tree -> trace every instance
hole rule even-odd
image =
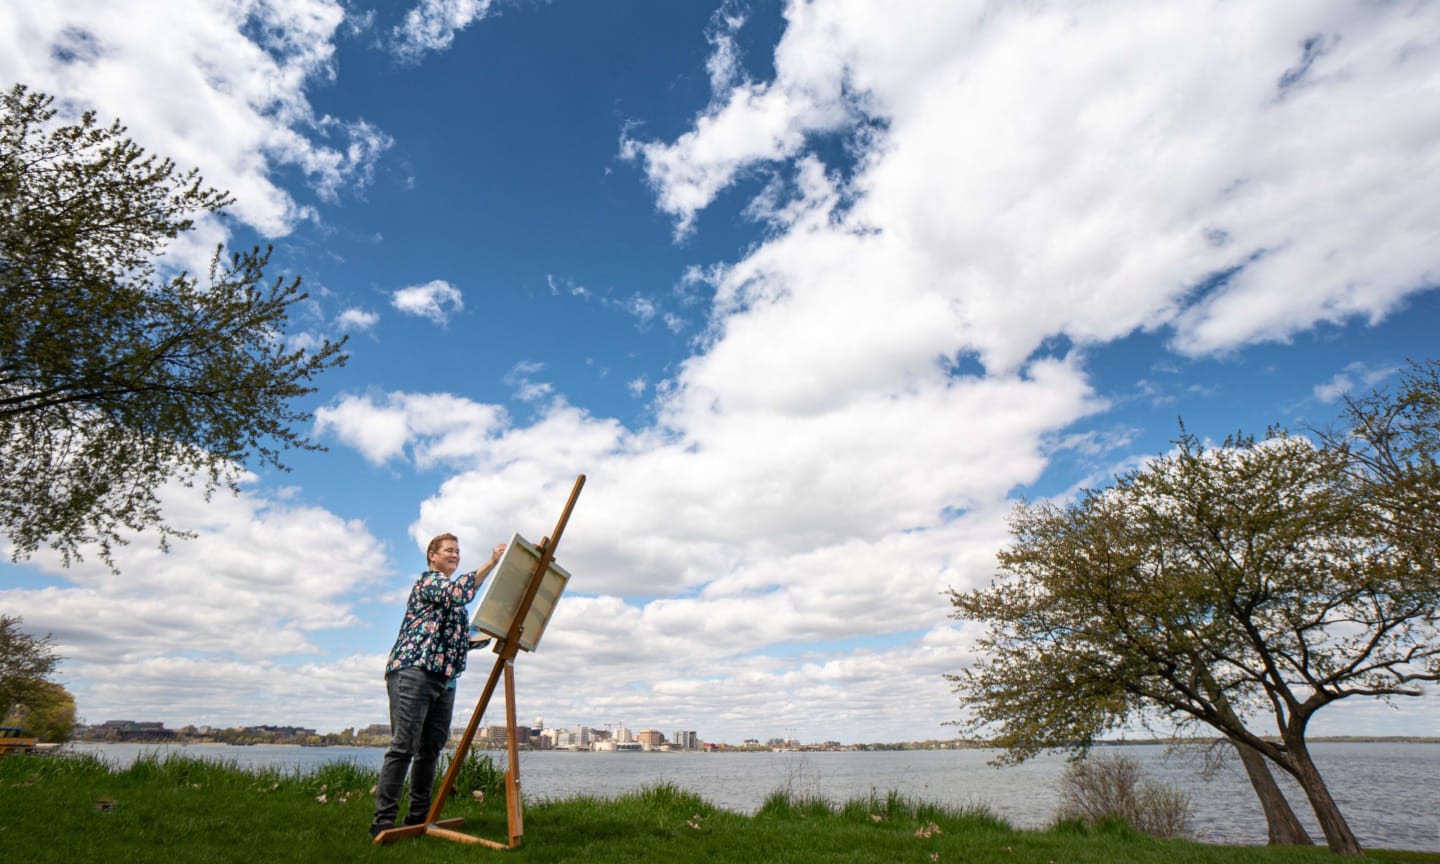
[[[1327,446],[1346,454],[1351,461],[1351,472],[1357,483],[1371,496],[1378,511],[1386,515],[1391,542],[1410,547],[1418,559],[1440,562],[1440,503],[1440,461],[1440,359],[1422,363],[1412,360],[1403,371],[1394,394],[1381,389],[1360,397],[1346,396],[1342,431],[1323,430],[1318,433]]]
[[[8,725],[18,725],[42,742],[54,742],[59,743],[69,740],[76,720],[76,705],[73,697],[61,684],[46,680],[40,682],[29,697],[29,701],[17,707],[6,721]]]
[[[10,534],[16,561],[47,545],[58,551],[67,567],[90,542],[113,569],[112,549],[126,531],[155,530],[162,541],[187,535],[164,520],[157,492],[167,481],[235,491],[247,459],[284,470],[279,454],[288,448],[321,449],[294,430],[311,416],[292,405],[315,388],[308,383],[325,369],[344,364],[343,343],[324,340],[312,349],[286,347],[286,327],[292,307],[306,299],[298,280],[265,282],[270,249],[224,254],[217,248],[205,285],[186,272],[163,280],[156,258],[201,215],[217,213],[233,201],[226,193],[204,187],[196,171],[182,172],[128,140],[120,123],[100,127],[91,112],[72,125],[55,125],[51,98],[16,87],[0,96],[0,341],[0,528]]]
[[[1068,504],[1021,505],[1011,521],[1014,544],[998,554],[1001,577],[988,589],[950,593],[956,617],[988,622],[979,644],[985,657],[952,679],[972,730],[995,729],[995,742],[1021,758],[1044,748],[1079,749],[1132,719],[1163,719],[1212,728],[1238,747],[1243,758],[1252,750],[1294,777],[1306,796],[1334,853],[1361,855],[1361,850],[1309,754],[1305,731],[1316,711],[1342,698],[1419,696],[1418,682],[1440,680],[1439,569],[1419,535],[1440,526],[1398,527],[1393,489],[1389,497],[1375,492],[1386,484],[1360,469],[1353,452],[1275,433],[1262,441],[1236,436],[1211,451],[1183,431],[1176,451]]]
[[[59,660],[51,649],[51,636],[35,637],[24,632],[21,628],[23,621],[20,617],[0,614],[0,720],[9,716],[22,706],[37,702],[43,695],[47,677],[52,673]]]

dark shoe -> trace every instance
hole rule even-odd
[[[389,823],[377,823],[371,825],[369,831],[371,837],[373,838],[379,835],[381,833],[393,829],[395,826]]]
[[[422,813],[415,816],[407,816],[403,822],[406,827],[425,824],[428,813]]]

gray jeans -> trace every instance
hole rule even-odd
[[[410,782],[409,806],[405,824],[423,823],[430,806],[438,758],[448,740],[455,695],[445,675],[414,668],[403,668],[385,675],[392,731],[390,746],[384,757],[376,790],[374,826],[387,829],[395,824],[401,789],[408,770]]]

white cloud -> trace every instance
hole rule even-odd
[[[555,389],[551,383],[533,380],[531,376],[543,371],[545,364],[533,361],[520,361],[502,378],[502,382],[513,389],[515,398],[523,402],[537,402],[552,395]]]
[[[315,671],[324,657],[316,636],[360,624],[354,607],[391,577],[382,547],[363,525],[311,506],[286,503],[282,493],[268,499],[248,490],[237,496],[220,493],[207,500],[197,491],[174,483],[161,496],[171,523],[198,536],[163,550],[141,535],[114,551],[122,576],[91,559],[63,570],[48,551],[35,556],[31,566],[39,572],[66,578],[67,585],[0,590],[0,606],[24,618],[27,629],[54,635],[56,653],[65,658],[59,674],[87,712],[96,709],[117,718],[134,705],[140,717],[161,712],[178,722],[192,710],[198,714],[264,712],[267,698],[294,685],[293,674],[306,681],[329,673]],[[372,689],[381,664],[377,662],[367,670]],[[321,703],[338,693],[318,694]]]
[[[419,4],[408,11],[402,24],[395,27],[392,33],[392,50],[399,59],[410,62],[419,62],[426,53],[447,50],[453,42],[456,33],[475,21],[484,19],[491,6],[491,0],[422,0]]]
[[[728,0],[713,15],[706,37],[712,49],[706,65],[713,93],[719,94],[731,88],[744,79],[739,47],[734,36],[744,25],[747,18],[746,11],[736,2]]]
[[[652,300],[638,294],[633,294],[621,304],[627,313],[636,319],[637,325],[644,329],[657,314],[657,308]]]
[[[590,293],[586,287],[569,278],[558,279],[551,274],[547,274],[546,279],[552,294],[557,296],[563,293],[573,296],[589,299]]]
[[[88,660],[67,663],[63,670],[79,682],[68,684],[83,714],[88,706],[105,706],[102,714],[81,716],[85,722],[94,723],[120,718],[162,720],[172,729],[189,724],[223,727],[282,723],[328,731],[386,721],[387,709],[383,685],[377,686],[387,657],[383,653],[346,656],[327,663],[279,663],[263,655],[236,661],[181,655],[149,656],[125,664],[122,675],[113,664]]]
[[[1316,399],[1326,404],[1333,403],[1348,395],[1359,395],[1372,389],[1397,371],[1394,367],[1373,369],[1362,363],[1353,363],[1347,365],[1343,371],[1337,374],[1329,381],[1314,388],[1313,393]]]
[[[601,479],[585,491],[584,517],[567,535],[569,554],[587,562],[589,589],[619,595],[671,595],[708,584],[711,591],[744,573],[778,586],[788,580],[864,578],[859,563],[838,570],[806,566],[803,573],[765,569],[771,556],[803,556],[858,541],[871,544],[939,530],[953,509],[1002,507],[1009,488],[1034,480],[1045,464],[1043,437],[1063,417],[1076,418],[1097,408],[1078,370],[1059,364],[1039,364],[1029,380],[946,380],[938,373],[906,395],[880,393],[826,406],[726,403],[730,396],[691,385],[675,389],[659,403],[670,431],[627,432],[616,423],[562,403],[552,406],[534,426],[503,429],[473,454],[474,468],[454,475],[423,507],[417,537],[438,524],[426,514],[466,514],[465,526],[544,526],[570,478],[580,471]]]
[[[440,325],[446,324],[452,314],[463,310],[463,296],[459,290],[444,280],[433,280],[423,284],[405,287],[392,293],[392,306],[407,314],[426,318]]]
[[[342,443],[357,450],[371,463],[379,465],[410,455],[417,468],[424,469],[457,460],[470,465],[478,455],[487,451],[486,440],[508,427],[509,418],[500,406],[481,405],[445,394],[392,393],[379,400],[369,396],[345,396],[315,411],[315,438],[332,435]]]
[[[379,322],[379,314],[357,308],[350,308],[343,311],[338,318],[336,323],[341,329],[348,330],[364,331],[372,328]]]
[[[818,188],[807,140],[820,132],[851,135],[860,149],[843,224],[858,233],[844,244],[888,285],[925,286],[944,310],[950,342],[998,370],[1016,369],[1045,338],[1061,333],[1082,344],[1106,342],[1140,329],[1172,328],[1178,351],[1206,355],[1265,340],[1282,340],[1319,322],[1382,318],[1407,295],[1440,282],[1432,229],[1440,213],[1440,112],[1414,109],[1431,101],[1440,9],[1424,3],[1378,8],[1345,0],[1274,8],[1196,0],[1138,8],[1126,3],[992,7],[939,1],[912,5],[903,16],[867,3],[791,3],[772,82],[741,81],[702,112],[691,129],[670,142],[626,140],[624,154],[642,160],[662,210],[673,215],[680,233],[691,230],[699,213],[747,171],[797,160],[797,201],[813,200]],[[760,199],[755,215],[814,226],[814,207],[787,214],[782,200]]]
[[[55,96],[67,115],[94,108],[103,122],[122,117],[133,139],[151,151],[173,158],[182,169],[198,168],[208,184],[231,192],[237,201],[227,212],[268,237],[283,236],[314,213],[271,179],[277,168],[293,166],[305,175],[320,198],[333,199],[344,187],[368,183],[375,160],[392,144],[388,135],[365,122],[317,115],[304,94],[307,84],[334,77],[334,39],[346,11],[336,0],[139,0],[122,4],[94,0],[54,3],[37,0],[10,5],[0,22],[0,79],[21,82]]]

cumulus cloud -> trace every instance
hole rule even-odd
[[[67,116],[94,108],[104,122],[121,116],[132,138],[151,151],[173,158],[182,168],[197,167],[208,184],[231,191],[237,201],[227,212],[264,235],[277,238],[290,232],[300,220],[314,217],[312,206],[297,201],[271,178],[277,168],[292,167],[302,172],[321,199],[334,199],[344,188],[368,184],[376,159],[393,144],[387,133],[362,120],[316,114],[305,94],[306,85],[334,77],[334,38],[346,12],[337,0],[136,0],[122,5],[96,0],[67,3],[29,2],[11,5],[0,22],[0,77],[53,95]]]
[[[459,290],[444,280],[433,280],[423,284],[405,287],[392,293],[392,306],[404,313],[428,319],[437,324],[445,325],[452,314],[463,310],[463,296]]]
[[[836,585],[867,577],[867,566],[841,555],[823,565],[770,568],[774,555],[786,561],[857,543],[882,545],[911,535],[931,537],[960,510],[994,511],[1014,485],[1033,481],[1045,465],[1046,435],[1063,417],[1075,419],[1100,408],[1079,370],[1062,363],[1042,363],[1025,379],[949,379],[940,371],[904,396],[879,391],[817,406],[763,398],[741,402],[731,388],[720,392],[687,379],[660,399],[666,428],[636,432],[557,400],[533,426],[501,429],[472,454],[474,470],[460,470],[422,506],[418,537],[436,525],[426,514],[466,514],[464,525],[542,525],[577,471],[603,478],[585,492],[585,518],[567,533],[568,553],[586,561],[590,589],[622,596],[671,595],[704,587],[712,594],[751,590],[763,595],[788,582]],[[927,545],[933,562],[949,555]]]
[[[891,285],[926,286],[943,310],[951,341],[997,370],[1014,370],[1048,337],[1063,335],[1078,343],[1102,343],[1139,330],[1169,329],[1182,354],[1207,354],[1291,336],[1320,322],[1380,319],[1412,293],[1440,282],[1431,234],[1440,197],[1415,192],[1440,187],[1440,118],[1412,108],[1427,101],[1440,12],[1424,3],[1376,9],[1340,0],[1278,11],[1200,0],[1137,9],[1126,4],[984,6],[936,1],[895,16],[883,8],[843,3],[790,4],[772,81],[741,80],[703,110],[690,130],[671,141],[625,140],[622,154],[638,160],[681,234],[692,229],[701,211],[749,170],[793,171],[799,203],[824,191],[809,142],[829,133],[857,141],[855,175],[843,192],[855,200],[841,224],[858,235],[848,245]],[[783,197],[761,198],[754,214],[798,226],[816,211],[804,205],[787,215]]]
[[[487,452],[486,440],[508,427],[510,419],[500,406],[479,404],[445,394],[415,394],[399,392],[380,397],[368,396],[345,396],[315,411],[315,436],[330,436],[359,452],[372,464],[382,465],[394,460],[409,459],[421,470],[457,460],[470,465],[479,454]]]
[[[355,603],[382,586],[390,575],[384,550],[363,524],[315,507],[288,503],[282,493],[217,494],[207,501],[197,490],[175,483],[162,490],[161,499],[172,524],[197,536],[162,551],[149,539],[137,536],[113,551],[121,575],[93,560],[63,568],[48,552],[35,556],[32,563],[40,572],[63,577],[70,585],[0,590],[0,606],[24,618],[27,627],[54,634],[56,652],[67,659],[63,672],[82,703],[118,711],[149,699],[147,715],[177,699],[198,708],[219,691],[225,694],[203,710],[228,709],[278,686],[273,680],[246,692],[260,669],[274,670],[323,659],[316,635],[357,625]],[[150,686],[169,689],[170,697],[154,700]],[[208,678],[192,690],[177,683]],[[164,680],[165,671],[180,671],[178,679]],[[379,664],[368,670],[372,681]]]
[[[356,308],[351,308],[343,311],[338,318],[336,323],[341,329],[355,331],[364,331],[372,328],[379,322],[379,314]]]

